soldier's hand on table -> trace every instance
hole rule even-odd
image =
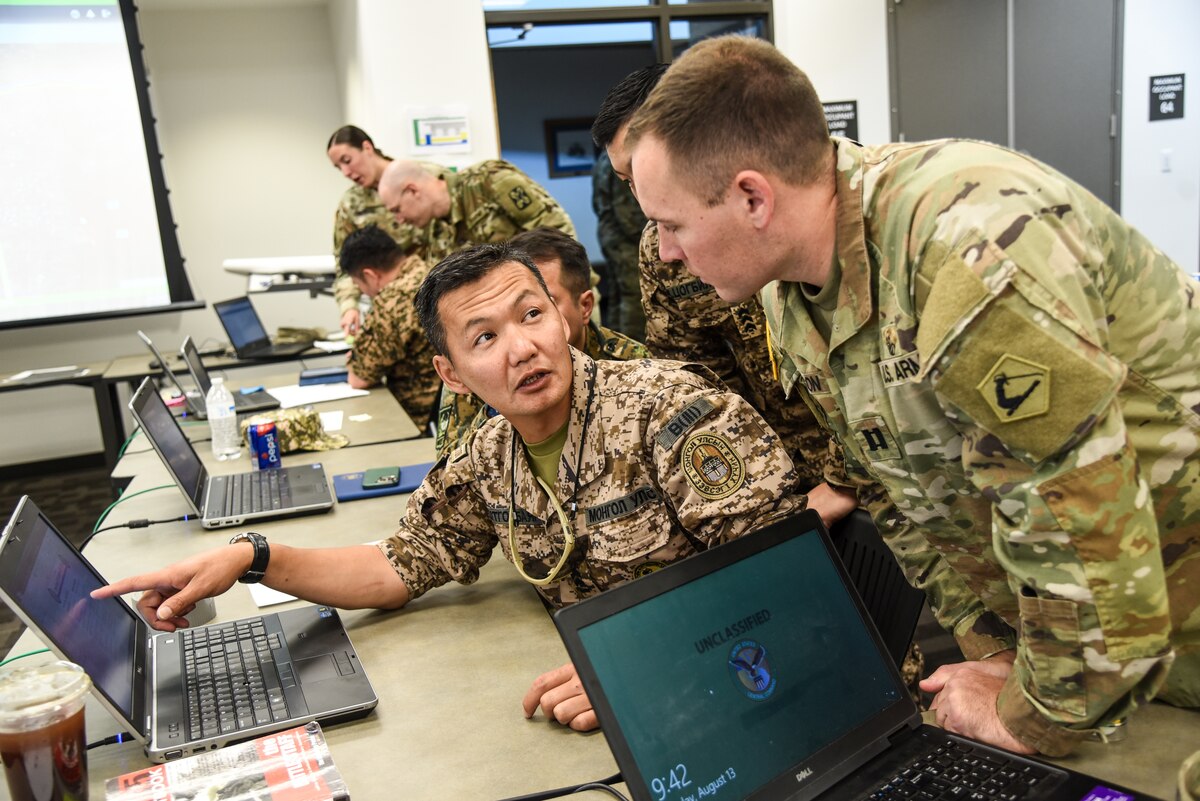
[[[858,506],[857,495],[852,491],[835,487],[826,482],[822,482],[807,493],[807,507],[817,511],[827,528],[837,521],[846,516]]]
[[[1004,652],[990,659],[944,665],[919,684],[922,691],[936,693],[929,709],[934,712],[937,724],[948,731],[964,735],[1020,754],[1032,754],[1037,752],[1013,736],[1001,721],[996,709],[999,694],[1012,669],[1012,652]]]
[[[524,697],[523,704],[525,718],[531,718],[540,706],[545,715],[577,731],[588,731],[598,727],[598,720],[572,663],[568,663],[563,666],[538,677]]]
[[[91,592],[92,598],[106,598],[140,590],[145,590],[136,606],[154,629],[170,632],[188,625],[184,617],[193,610],[199,600],[224,593],[249,567],[253,557],[253,547],[248,543],[239,543],[199,555],[153,572],[128,577]]]
[[[356,307],[348,310],[342,314],[340,321],[340,326],[345,334],[349,336],[355,335],[358,331],[361,322],[360,313]]]

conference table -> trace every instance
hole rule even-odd
[[[602,733],[576,733],[538,714],[531,720],[524,719],[519,702],[535,677],[567,661],[552,621],[533,590],[498,553],[483,569],[476,584],[439,587],[398,611],[346,610],[340,614],[381,702],[370,716],[324,729],[332,755],[354,799],[498,799],[596,780],[617,773]],[[1152,703],[1132,717],[1125,740],[1114,744],[1087,743],[1061,763],[1166,799],[1174,798],[1173,781],[1181,761],[1200,745],[1197,713]],[[240,528],[206,532],[195,521],[101,532],[84,552],[104,576],[114,578],[153,569],[223,544]],[[254,525],[270,541],[308,547],[356,544],[388,536],[403,513],[408,495],[393,495],[337,504],[330,513]],[[132,477],[126,498],[111,511],[106,526],[140,518],[171,519],[186,510],[178,492],[171,488],[132,495],[171,482],[160,462],[145,452],[126,455],[118,466]],[[372,443],[333,451],[284,455],[284,466],[322,462],[328,475],[379,466],[413,464],[434,459],[432,439]],[[149,765],[138,743],[99,747],[88,754],[92,800],[104,798],[104,779]],[[260,613],[245,585],[237,584],[216,600],[216,622]],[[88,740],[94,741],[118,732],[118,723],[93,701],[87,712]],[[246,461],[216,462],[209,453],[203,457],[214,474],[247,469]],[[41,646],[27,631],[11,652],[17,655]],[[591,790],[579,798],[608,797]],[[301,604],[294,600],[267,611]]]

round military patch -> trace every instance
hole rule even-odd
[[[686,479],[695,491],[707,499],[718,500],[729,496],[743,486],[746,477],[744,464],[723,436],[707,432],[694,434],[686,440],[681,451],[681,463]]]
[[[647,561],[637,566],[634,570],[634,578],[640,578],[663,569],[666,565],[662,562],[656,561]]]

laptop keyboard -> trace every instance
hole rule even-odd
[[[922,731],[918,739],[921,743],[921,750],[905,767],[894,774],[884,784],[862,797],[870,801],[888,801],[899,800],[930,801],[948,799],[955,801],[1017,801],[1031,795],[1043,781],[1055,775],[1051,770],[1016,759],[1010,760],[994,752],[973,747],[968,744]]]
[[[278,633],[266,634],[262,618],[248,618],[234,623],[182,630],[184,657],[185,717],[190,739],[214,736],[290,718],[271,647],[282,647]]]
[[[291,491],[286,471],[275,469],[269,469],[231,475],[227,477],[227,481],[221,485],[225,493],[222,502],[215,503],[215,508],[222,509],[225,516],[283,509],[291,505]]]

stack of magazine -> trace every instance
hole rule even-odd
[[[106,782],[107,801],[179,801],[197,799],[208,801],[349,801],[350,796],[344,781],[333,762],[319,724],[313,723],[209,752],[120,775]]]

